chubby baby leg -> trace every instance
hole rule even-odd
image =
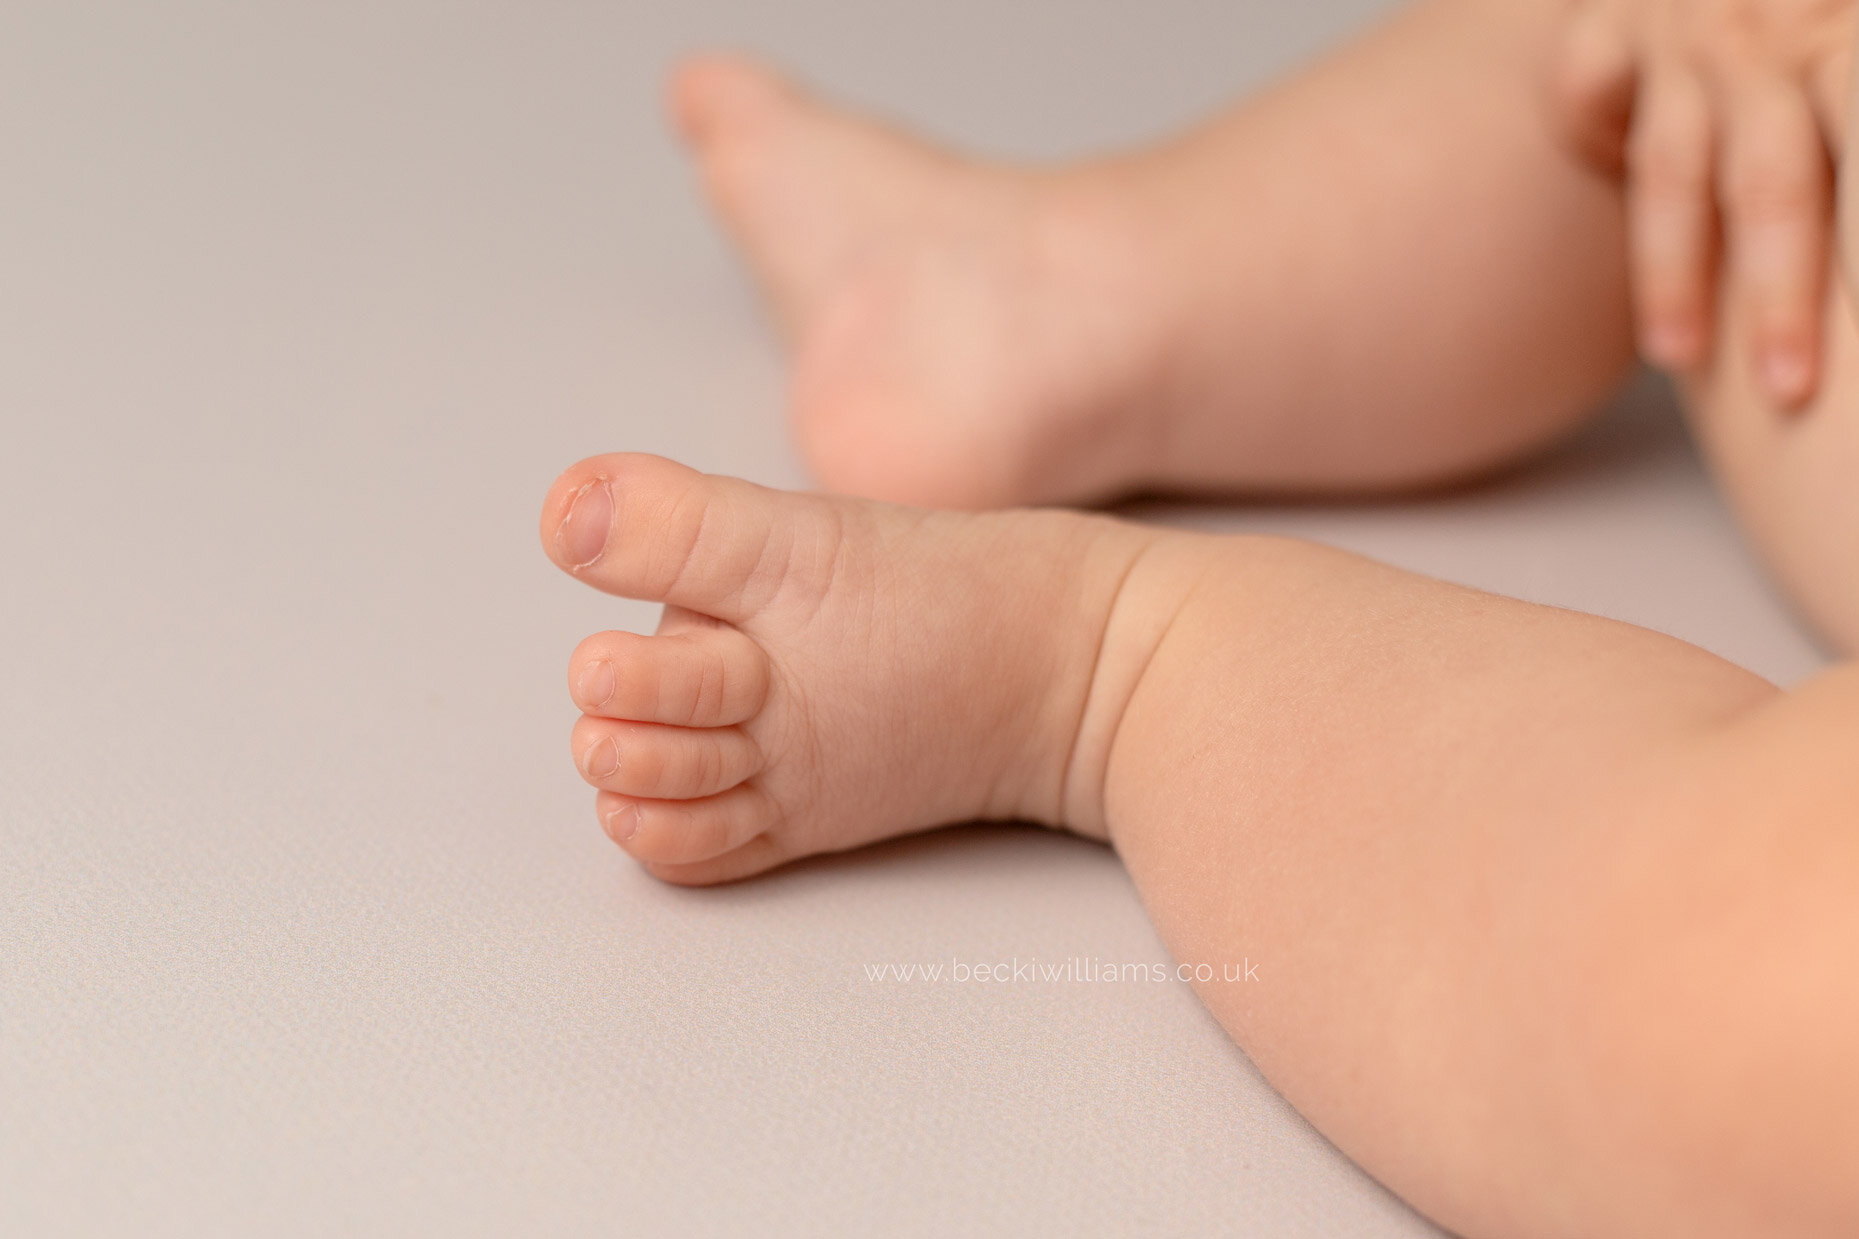
[[[945,508],[1092,501],[1144,489],[1364,491],[1428,485],[1503,465],[1562,433],[1595,409],[1632,362],[1623,227],[1617,191],[1562,146],[1545,101],[1549,57],[1558,43],[1564,0],[1421,0],[1292,78],[1185,133],[1139,151],[1046,169],[968,160],[827,102],[740,59],[694,60],[675,81],[674,106],[717,207],[754,268],[794,347],[792,410],[799,445],[829,489]]]
[[[1849,1234],[1859,1229],[1859,921],[1858,673],[1838,670],[1787,694],[1695,647],[1627,624],[1481,594],[1294,540],[1199,537],[1066,512],[940,513],[765,489],[643,456],[586,460],[558,481],[543,511],[543,545],[561,567],[597,589],[668,604],[659,635],[591,637],[573,657],[574,757],[616,842],[668,881],[710,883],[910,830],[981,817],[1040,820],[1113,843],[1177,958],[1195,964],[1254,963],[1258,986],[1203,988],[1209,1007],[1279,1089],[1348,1154],[1453,1231],[1478,1235]]]

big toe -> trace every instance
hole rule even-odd
[[[662,458],[636,454],[615,454],[583,460],[558,478],[545,501],[541,531],[544,548],[557,565],[594,587],[626,598],[662,602],[737,624],[755,615],[773,595],[797,583],[792,577],[825,571],[815,561],[837,549],[837,524],[822,499],[772,491],[738,479],[706,475]],[[808,555],[780,554],[781,548],[807,548]]]
[[[707,54],[686,59],[672,74],[669,91],[670,111],[679,130],[688,142],[701,146],[731,132],[755,126],[793,106],[800,98],[797,88],[767,66],[741,55]]]

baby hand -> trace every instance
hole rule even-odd
[[[1821,355],[1821,309],[1831,227],[1834,153],[1840,148],[1854,23],[1854,0],[1578,0],[1566,31],[1556,81],[1559,106],[1586,153],[1599,165],[1626,174],[1630,257],[1641,351],[1653,363],[1681,371],[1701,365],[1709,353],[1720,251],[1750,305],[1753,359],[1765,389],[1785,408],[1804,404],[1817,386]]]

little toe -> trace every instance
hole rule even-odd
[[[573,728],[573,750],[584,779],[597,788],[631,797],[664,800],[682,800],[709,797],[737,786],[761,771],[765,760],[755,742],[739,728],[695,729],[582,717]]]
[[[688,863],[640,862],[650,874],[662,881],[685,886],[705,886],[734,881],[757,875],[796,858],[777,834],[763,834],[728,852],[706,860]]]
[[[604,791],[597,797],[597,811],[608,835],[634,858],[648,864],[681,866],[710,861],[761,839],[781,818],[772,801],[752,782],[713,796],[695,800],[639,799]]]
[[[769,689],[769,667],[766,655],[751,639],[734,628],[720,625],[649,637],[620,631],[599,633],[584,640],[570,659],[569,687],[575,704],[589,715],[688,728],[728,727],[750,720],[764,707]]]

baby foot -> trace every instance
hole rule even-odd
[[[1106,635],[1134,563],[1158,535],[1105,519],[1061,512],[929,513],[854,500],[777,492],[643,455],[610,455],[583,461],[558,479],[545,506],[541,535],[551,559],[582,580],[609,593],[667,604],[657,635],[599,633],[579,645],[570,664],[571,696],[584,713],[573,729],[574,760],[598,793],[597,811],[610,836],[657,876],[685,884],[737,878],[810,853],[842,849],[933,825],[979,819],[1043,821],[1102,836],[1101,778],[1115,721],[1146,655]],[[1115,633],[1155,630],[1119,620]]]
[[[1145,483],[1154,447],[1141,403],[1158,385],[1163,328],[1151,275],[1115,177],[1100,171],[1041,175],[963,160],[808,96],[772,74],[740,59],[706,58],[687,64],[673,82],[673,109],[721,216],[746,254],[795,349],[791,410],[798,444],[821,482],[836,491],[935,506],[978,508],[1102,499]]]

